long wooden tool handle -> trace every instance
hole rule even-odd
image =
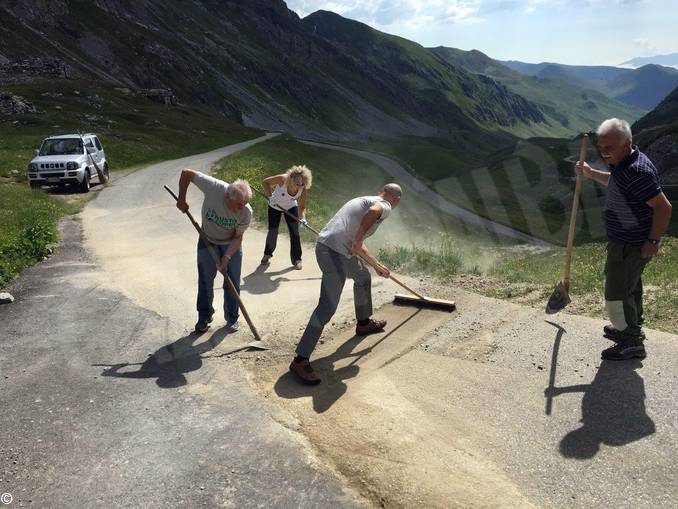
[[[251,319],[238,292],[226,271],[223,275],[231,294],[237,301],[240,309],[251,331],[256,339],[257,340],[261,341],[261,337],[258,332]],[[220,262],[217,252],[216,252],[200,226],[188,210],[185,213],[199,234],[207,248],[216,265],[219,266]],[[164,187],[178,203],[178,198],[175,194],[166,184]]]
[[[405,289],[416,296],[421,299],[426,300],[426,298],[406,285],[400,281],[394,276],[391,273],[388,278]],[[357,255],[366,263],[371,266],[377,271],[377,266],[370,260],[366,257],[361,254]]]
[[[566,252],[565,261],[563,283],[565,287],[569,290],[571,266],[575,229],[582,184],[582,177],[577,174],[576,177],[575,189],[569,227]],[[579,156],[579,161],[584,162],[586,159],[588,143],[588,134],[584,134],[581,141]]]
[[[388,276],[391,280],[419,298],[425,300],[425,297],[421,295],[401,282],[392,275]],[[290,212],[286,210],[282,209],[276,209],[283,212],[294,219],[300,222],[302,221],[296,216]],[[372,262],[362,255],[358,254],[361,259],[376,270],[377,268]],[[314,229],[307,223],[302,222],[302,223],[314,233],[319,236],[319,232]],[[252,188],[260,195],[268,200],[269,197],[262,192],[255,188]]]

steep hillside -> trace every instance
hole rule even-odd
[[[583,88],[596,90],[628,105],[645,110],[649,110],[657,106],[666,95],[678,85],[678,69],[657,65],[648,65],[635,69],[630,69],[607,66],[575,66],[552,63],[531,64],[517,61],[501,62],[508,67],[525,75],[541,78],[559,79]]]
[[[476,50],[468,51],[444,47],[439,47],[429,50],[450,63],[464,68],[474,73],[489,76],[503,84],[512,91],[529,98],[540,107],[552,128],[551,135],[558,134],[567,136],[576,131],[589,131],[606,118],[621,117],[633,120],[641,116],[643,111],[611,99],[596,90],[585,89],[564,79],[553,76],[548,78],[544,77],[528,76],[512,69]],[[604,67],[599,74],[604,75]]]
[[[678,200],[678,87],[651,112],[636,122],[633,126],[633,130],[636,141],[642,150],[647,153],[657,166],[661,173],[663,182],[667,187],[666,193],[674,200]]]
[[[257,127],[286,130],[302,136],[339,138],[376,133],[383,135],[433,135],[451,130],[504,129],[522,134],[549,131],[542,113],[536,105],[488,78],[476,76],[436,58],[416,44],[377,32],[366,26],[329,13],[317,12],[303,21],[280,0],[207,0],[177,3],[158,0],[54,0],[46,3],[29,0],[7,0],[0,5],[0,78],[4,82],[26,82],[38,78],[61,79],[84,78],[104,81],[124,88],[171,89],[181,103],[206,105],[225,115]],[[374,42],[374,51],[364,51]]]

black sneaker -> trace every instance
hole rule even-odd
[[[602,351],[601,358],[605,360],[629,360],[635,358],[644,359],[646,356],[646,352],[642,342],[632,342],[622,341],[611,347]]]
[[[213,321],[213,317],[211,316],[206,319],[199,319],[198,321],[195,325],[195,332],[199,333],[203,333],[207,331],[208,330],[210,326],[209,324]]]
[[[606,338],[616,342],[629,341],[633,342],[644,341],[646,338],[645,334],[641,331],[640,333],[636,335],[627,333],[619,330],[610,325],[605,325],[603,329],[603,336]]]

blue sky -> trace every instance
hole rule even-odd
[[[535,62],[547,61],[568,64],[603,65],[615,65],[634,57],[678,52],[678,40],[676,24],[678,20],[678,0],[388,0],[287,0],[287,5],[302,17],[320,9],[328,10],[365,23],[381,31],[402,36],[428,47],[443,45],[467,50],[477,49],[496,59]]]

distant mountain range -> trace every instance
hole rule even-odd
[[[448,62],[477,74],[488,76],[504,85],[510,90],[525,97],[536,103],[553,125],[563,125],[570,131],[589,131],[604,119],[617,116],[632,119],[638,118],[642,110],[629,105],[624,106],[617,101],[608,97],[603,93],[583,83],[579,85],[569,80],[534,76],[519,72],[477,50],[466,51],[453,48],[437,47],[430,50]]]
[[[651,110],[678,85],[678,69],[652,64],[645,65],[637,69],[629,69],[607,66],[575,66],[553,63],[532,64],[516,61],[504,61],[503,64],[525,75],[532,76],[544,79],[562,80],[582,88],[596,90],[612,98],[632,106],[646,110]]]
[[[672,54],[659,55],[644,57],[637,57],[626,61],[620,64],[622,66],[630,66],[635,68],[645,66],[643,65],[652,64],[674,67],[678,67],[678,53],[670,53]]]
[[[521,90],[487,74],[471,71],[411,41],[379,32],[364,24],[321,10],[301,20],[282,0],[206,0],[168,3],[163,0],[52,0],[43,3],[30,0],[4,0],[0,5],[0,83],[28,83],[36,79],[88,79],[117,87],[137,89],[169,89],[183,103],[206,107],[255,127],[288,131],[301,136],[343,139],[352,137],[441,136],[454,132],[477,132],[501,136],[566,135],[611,115],[637,118],[643,113],[596,93],[570,86],[534,83]],[[561,86],[566,99],[554,100],[557,86]]]

